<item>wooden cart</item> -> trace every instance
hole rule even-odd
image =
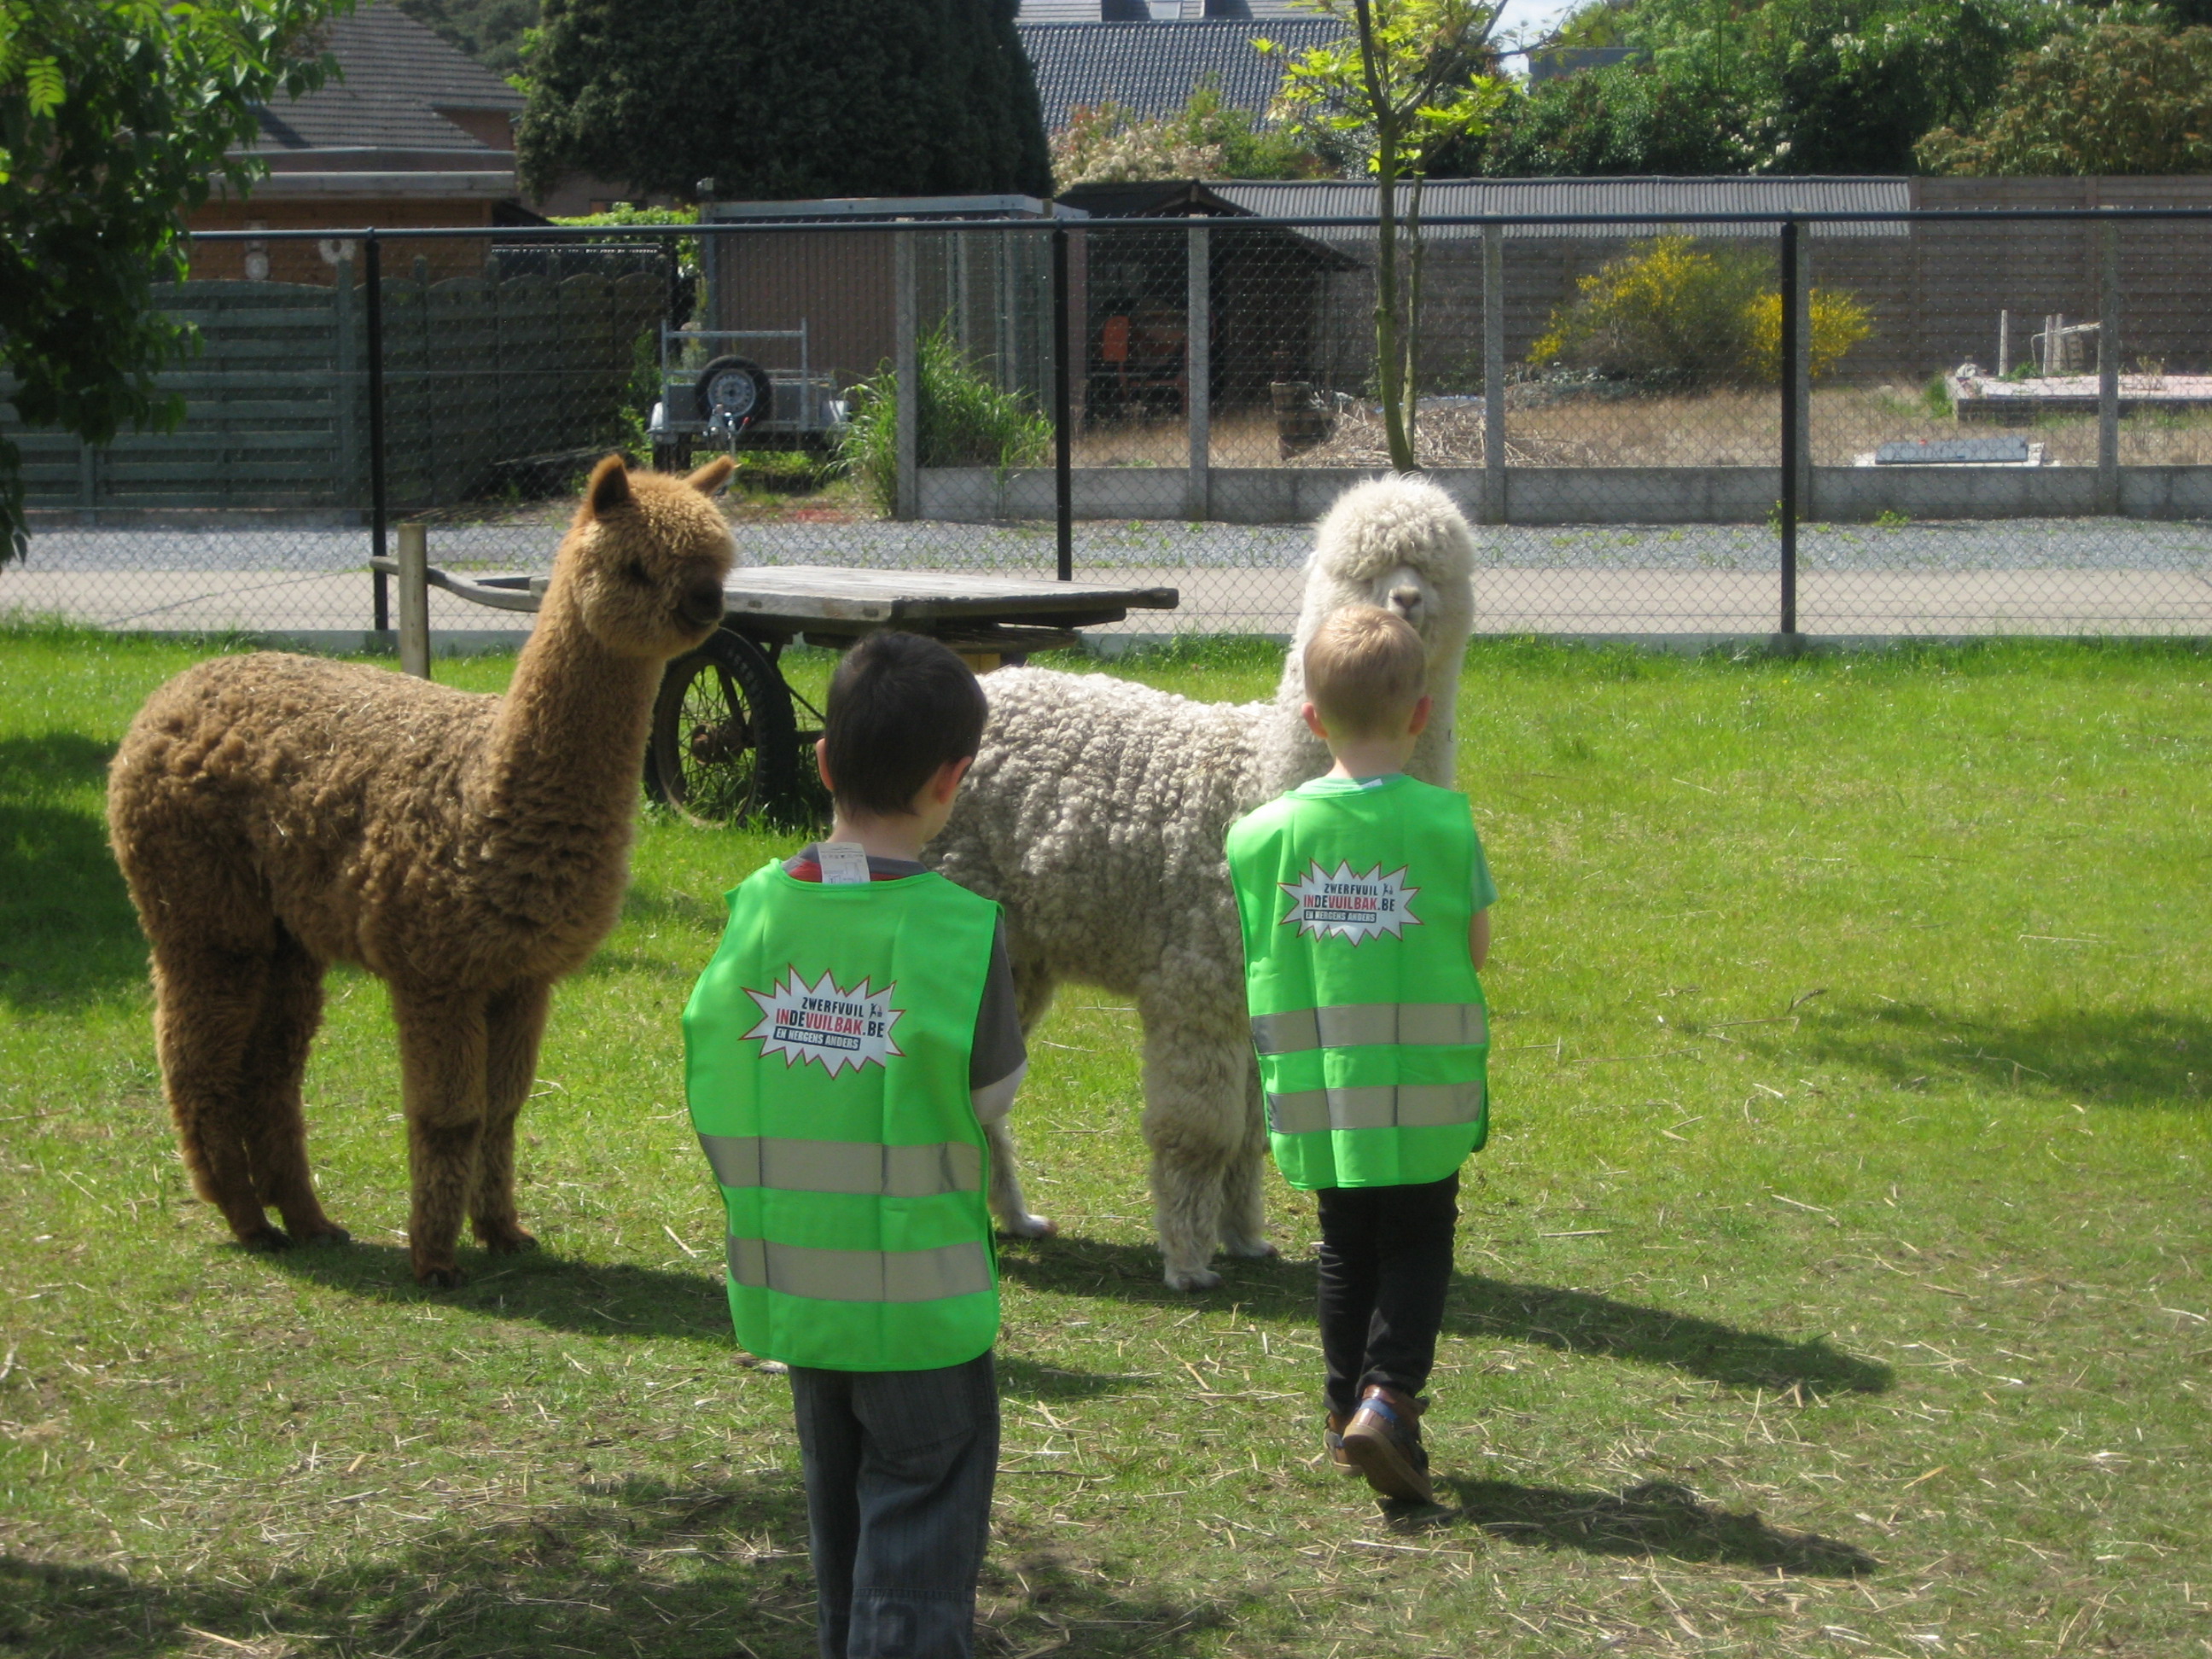
[[[737,568],[726,581],[724,623],[699,649],[669,664],[655,700],[646,763],[647,792],[687,817],[708,823],[739,823],[763,815],[802,822],[825,811],[812,754],[822,714],[783,678],[781,653],[793,642],[843,649],[866,634],[892,628],[939,638],[982,672],[1036,651],[1075,646],[1079,628],[1123,620],[1131,610],[1170,610],[1180,601],[1176,588],[1125,588],[952,573],[790,566]],[[548,583],[543,575],[468,577],[428,565],[426,582],[473,603],[534,614]],[[399,574],[398,561],[372,561],[388,574]]]

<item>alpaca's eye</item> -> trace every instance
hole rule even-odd
[[[641,586],[647,584],[651,579],[641,560],[633,559],[624,566],[624,574],[630,581]]]

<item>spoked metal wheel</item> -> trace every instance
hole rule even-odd
[[[797,780],[796,725],[790,695],[771,659],[750,639],[719,630],[697,650],[669,664],[655,700],[647,758],[647,793],[694,822],[707,825],[742,823],[777,809],[792,797]]]

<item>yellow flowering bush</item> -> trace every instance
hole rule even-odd
[[[1780,295],[1772,285],[1771,262],[1763,252],[1747,247],[1700,248],[1689,235],[1675,234],[1637,243],[1626,255],[1578,279],[1576,300],[1553,315],[1547,331],[1533,345],[1528,358],[1538,366],[1565,366],[1624,378],[1682,385],[1778,379]],[[1814,374],[1825,374],[1872,331],[1869,313],[1850,295],[1815,289],[1811,296]]]

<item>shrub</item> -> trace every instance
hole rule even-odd
[[[925,331],[917,344],[919,392],[917,459],[921,467],[988,465],[1002,470],[1039,464],[1050,453],[1053,427],[1022,392],[1002,392],[977,372],[945,325]],[[850,424],[841,447],[841,461],[862,477],[877,504],[886,513],[895,510],[897,489],[897,381],[895,366],[885,362],[874,375],[856,384],[848,395]]]
[[[1830,290],[1814,289],[1808,295],[1810,336],[1809,369],[1814,380],[1829,375],[1849,350],[1872,334],[1871,313],[1854,296]],[[1778,384],[1780,379],[1781,297],[1778,292],[1768,292],[1753,300],[1749,321],[1749,368],[1758,380]]]
[[[1056,185],[1060,191],[1085,183],[1206,178],[1296,179],[1326,177],[1340,170],[1343,157],[1325,157],[1304,137],[1286,129],[1263,129],[1251,112],[1227,104],[1216,77],[1209,75],[1194,85],[1182,112],[1151,121],[1112,101],[1074,109],[1068,126],[1051,135],[1050,147]]]
[[[1689,235],[1652,238],[1577,282],[1577,297],[1553,315],[1547,332],[1532,345],[1530,361],[1540,365],[1561,365],[1658,386],[1688,386],[1745,380],[1778,380],[1780,301],[1765,254],[1750,248],[1699,249]],[[1810,297],[1814,374],[1825,374],[1873,331],[1867,309],[1850,295],[1815,289]]]

